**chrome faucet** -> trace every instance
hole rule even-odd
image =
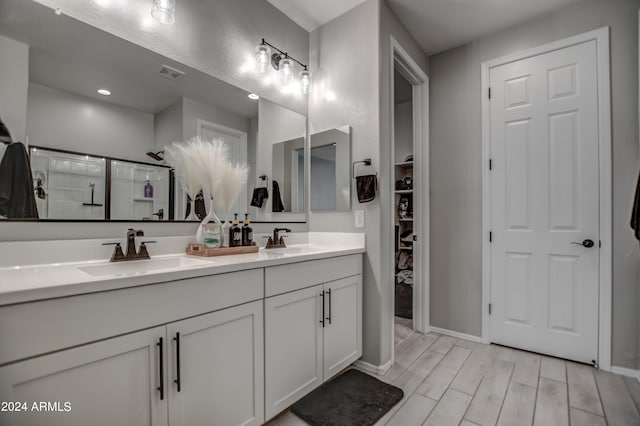
[[[280,231],[288,233],[292,231],[287,228],[274,228],[273,237],[267,237],[269,238],[265,247],[265,249],[278,248],[286,248],[286,245],[284,241],[284,237],[279,235]]]
[[[135,260],[150,259],[150,256],[146,247],[146,244],[151,243],[155,243],[155,241],[146,241],[141,243],[139,252],[136,248],[135,237],[138,236],[144,236],[144,232],[141,230],[135,230],[131,228],[127,232],[127,242],[126,253],[123,253],[122,248],[120,243],[103,243],[103,245],[115,245],[114,251],[111,257],[110,261],[115,262]]]

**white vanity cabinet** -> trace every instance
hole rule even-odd
[[[170,324],[167,329],[169,384],[169,409],[171,426],[208,425],[214,426],[259,425],[263,423],[264,409],[263,302],[259,301]]]
[[[5,409],[26,408],[27,412],[0,412],[0,426],[113,425],[142,426],[245,426],[261,425],[358,359],[362,353],[362,254],[347,255],[295,262],[121,288],[0,306],[0,403]]]
[[[58,402],[63,411],[68,400],[71,404],[67,413],[17,413],[10,419],[0,412],[0,424],[33,426],[46,425],[126,425],[130,426],[243,425],[260,425],[263,421],[263,318],[262,301],[257,301],[189,319],[21,362],[0,368],[0,401],[27,401],[31,411],[33,401]]]
[[[265,286],[267,295],[277,294],[265,300],[265,418],[269,420],[358,359],[362,354],[362,290],[361,255],[267,268]],[[288,291],[282,294],[277,293],[281,291]],[[302,289],[289,291],[296,288]]]
[[[0,402],[15,404],[26,403],[26,412],[0,412],[0,426],[23,426],[89,425],[102,426],[124,425],[137,426],[167,425],[167,398],[160,399],[161,374],[165,368],[160,363],[161,354],[164,349],[165,326],[134,333],[8,365],[0,368]],[[43,406],[43,411],[33,410],[33,403],[39,410],[40,402],[55,404],[59,406]]]
[[[0,307],[0,360],[20,356],[21,360],[10,362],[0,367],[0,401],[27,401],[30,409],[33,401],[71,403],[71,412],[18,413],[10,415],[0,412],[0,425],[54,425],[77,426],[92,425],[173,426],[210,425],[214,426],[259,425],[263,423],[264,409],[263,268],[111,291]]]

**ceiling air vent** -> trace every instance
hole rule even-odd
[[[185,75],[185,72],[176,69],[166,65],[162,65],[155,73],[158,75],[171,80],[175,81],[179,79]]]

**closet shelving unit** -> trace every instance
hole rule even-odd
[[[412,184],[411,189],[395,189],[394,195],[396,235],[395,246],[395,282],[396,280],[395,289],[396,294],[395,301],[395,315],[400,317],[409,318],[413,318],[413,286],[412,282],[413,274],[413,242],[412,238],[413,232],[413,195],[414,189]],[[395,181],[400,181],[407,177],[413,178],[413,162],[401,162],[395,164],[394,177]],[[404,215],[400,215],[400,202],[404,199],[408,204],[408,214]],[[409,241],[403,241],[402,234],[410,234]],[[411,276],[411,284],[406,283],[407,275]],[[402,271],[411,271],[410,274]],[[410,258],[410,263],[406,260]]]

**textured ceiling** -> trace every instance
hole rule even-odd
[[[458,46],[549,12],[583,0],[385,0],[428,55]],[[311,31],[353,8],[365,0],[267,0],[272,4],[305,29]]]
[[[581,0],[387,0],[388,4],[422,47],[427,54],[431,54],[458,46],[541,15]]]
[[[309,32],[343,14],[366,0],[267,0],[272,4],[290,18]]]

